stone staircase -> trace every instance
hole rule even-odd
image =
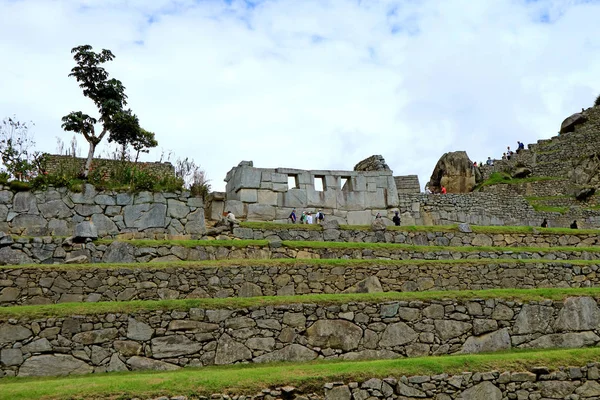
[[[140,375],[138,370],[171,371],[176,376],[193,370],[199,376],[219,365],[240,364],[240,368],[269,366],[275,362],[287,362],[290,368],[333,360],[348,362],[349,368],[358,368],[367,360],[411,359],[429,366],[428,356],[441,356],[440,363],[458,353],[475,364],[479,353],[507,352],[496,357],[510,359],[515,349],[533,349],[532,360],[553,348],[572,349],[594,347],[600,343],[599,282],[600,250],[595,233],[583,231],[570,234],[534,231],[517,233],[510,227],[464,233],[450,227],[393,229],[380,232],[348,228],[335,237],[325,237],[325,231],[286,226],[279,229],[245,227],[235,230],[236,240],[210,241],[96,241],[69,248],[57,240],[55,249],[46,248],[47,259],[32,257],[36,243],[43,249],[56,241],[52,238],[15,238],[5,249],[29,256],[0,268],[0,398],[11,390],[27,390],[28,377],[87,374],[93,379],[123,376],[151,381],[154,374]],[[585,364],[564,375],[542,369],[504,374],[484,369],[458,378],[434,374],[391,378],[376,374],[360,383],[328,383],[319,395],[271,388],[252,398],[271,400],[301,396],[344,400],[369,398],[502,399],[577,398],[600,397],[597,367]],[[136,397],[118,385],[100,395]],[[184,394],[191,399],[212,394],[197,388]],[[560,381],[564,390],[552,392],[543,381]],[[80,264],[63,263],[82,254],[92,263]],[[181,395],[163,390],[140,396]],[[63,258],[54,256],[59,248],[65,252]]]

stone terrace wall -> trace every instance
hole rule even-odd
[[[368,399],[400,399],[429,398],[437,400],[445,400],[462,399],[466,400],[537,399],[597,399],[600,395],[599,371],[600,363],[591,363],[583,367],[564,367],[552,372],[543,366],[533,369],[534,372],[512,371],[465,372],[457,375],[449,375],[445,373],[434,375],[391,377],[383,379],[374,378],[360,382],[341,382],[325,383],[322,393],[301,393],[297,390],[294,394],[315,400],[319,399],[334,400]],[[245,397],[249,400],[274,399],[281,396],[283,388],[279,390],[266,390],[259,394]],[[222,396],[214,399],[223,400]],[[231,398],[236,395],[230,393]]]
[[[572,348],[594,346],[599,343],[600,310],[596,301],[588,297],[573,297],[561,302],[546,301],[523,303],[498,299],[463,301],[426,301],[375,303],[353,303],[341,305],[300,304],[256,307],[240,309],[206,309],[194,308],[184,311],[151,311],[126,314],[113,313],[71,317],[23,318],[0,324],[0,373],[6,376],[32,376],[146,369],[172,370],[184,366],[220,365],[247,362],[307,361],[319,358],[352,360],[370,358],[387,358],[498,351],[513,348]]]
[[[155,247],[135,246],[124,241],[116,241],[109,245],[89,243],[83,244],[63,245],[60,239],[50,239],[34,238],[31,244],[29,239],[19,239],[13,245],[0,248],[0,265],[16,265],[36,263],[50,264],[55,263],[133,263],[217,260],[260,259],[353,259],[428,260],[469,259],[535,259],[558,260],[593,260],[600,259],[600,252],[590,252],[573,248],[568,250],[554,251],[522,251],[517,248],[513,250],[479,251],[435,249],[429,251],[415,250],[403,247],[375,249],[345,248],[317,248],[305,247],[291,248],[282,246],[280,242],[275,242],[268,246],[251,246],[240,248],[221,246],[200,245],[193,247],[185,247],[174,244],[167,244]]]
[[[285,221],[295,207],[298,212],[322,210],[332,218],[344,223],[355,224],[369,224],[376,213],[398,205],[398,194],[392,171],[341,171],[303,170],[284,168],[269,169],[252,167],[250,162],[244,162],[229,171],[225,179],[227,181],[225,211],[230,210],[238,217],[256,221],[271,221],[278,220]],[[322,191],[316,190],[315,180],[322,182]],[[292,188],[288,186],[289,179],[294,180]]]
[[[87,159],[63,155],[44,154],[44,159],[46,171],[50,174],[58,174],[70,171],[80,171],[85,164]],[[175,172],[174,166],[168,162],[125,162],[128,164],[161,177],[174,176]],[[112,170],[122,167],[123,161],[99,158],[94,158],[91,166],[95,169],[101,169]]]
[[[150,236],[156,233],[164,233],[176,235],[186,234],[200,236],[205,232],[204,203],[202,198],[191,197],[189,192],[163,193],[142,192],[135,194],[127,192],[97,192],[92,185],[85,185],[82,193],[71,192],[64,188],[59,188],[33,192],[14,192],[0,185],[0,232],[29,236],[51,235],[56,236],[73,236],[75,225],[87,219],[93,221],[100,237],[114,236],[120,233],[135,232],[143,232]]]
[[[419,232],[395,230],[380,231],[362,230],[331,229],[317,230],[288,229],[289,224],[283,229],[261,229],[238,227],[233,229],[233,236],[240,239],[266,240],[319,241],[379,243],[393,243],[426,246],[486,246],[509,247],[542,247],[573,246],[577,247],[600,246],[600,231],[596,234],[585,234],[573,229],[572,234],[561,235],[542,233],[520,234],[486,234],[455,232]]]
[[[155,268],[149,266],[112,269],[99,266],[94,268],[74,269],[55,268],[48,266],[42,268],[0,269],[0,306],[7,306],[27,304],[46,304],[68,302],[83,302],[176,299],[214,297],[219,298],[228,297],[279,296],[308,294],[369,292],[445,290],[475,290],[505,288],[587,287],[600,286],[599,265],[573,265],[565,263],[511,263],[490,261],[486,264],[416,264],[388,265],[374,261],[369,265],[339,266],[315,265],[254,266],[244,267],[239,266],[225,267],[210,266]]]
[[[538,212],[521,196],[511,192],[505,193],[474,192],[466,194],[427,195],[401,195],[399,199],[400,203],[399,207],[402,219],[402,225],[446,225],[465,222],[475,225],[539,226],[545,217],[548,221],[551,227],[569,227],[573,220],[577,220],[581,228],[593,228],[600,227],[600,210],[589,210],[574,207],[564,214],[556,212]],[[500,186],[513,186],[511,185],[496,185]]]

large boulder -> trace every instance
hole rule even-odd
[[[429,187],[436,192],[440,191],[442,186],[446,187],[447,193],[467,193],[472,191],[476,184],[478,171],[475,167],[465,151],[448,152],[442,156],[436,165],[429,181]]]
[[[585,116],[580,113],[575,113],[568,117],[562,122],[560,130],[560,134],[568,133],[569,132],[573,132],[575,128],[575,126],[586,122],[587,118]]]
[[[63,375],[86,374],[93,372],[93,367],[87,364],[83,361],[77,359],[69,355],[56,354],[58,355],[38,355],[28,358],[19,369],[18,376],[20,377],[35,376],[52,376]]]

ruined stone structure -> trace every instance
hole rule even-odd
[[[254,168],[251,162],[243,162],[229,171],[225,179],[227,183],[224,207],[224,211],[230,210],[238,217],[254,221],[278,221],[285,222],[292,210],[315,212],[320,209],[331,219],[337,220],[341,223],[354,225],[369,224],[377,213],[387,214],[387,210],[398,205],[398,191],[394,177],[389,169],[376,169],[385,164],[379,159],[363,163],[362,167],[368,171],[354,171],[302,170],[286,168]],[[219,211],[211,212],[211,216],[219,215],[220,205],[214,204],[210,207]],[[213,195],[213,203],[218,201],[218,197]]]
[[[0,371],[19,376],[45,376],[77,370],[81,373],[146,369],[152,366],[156,369],[173,370],[186,366],[226,365],[241,362],[259,363],[288,361],[299,362],[321,358],[352,360],[489,352],[520,348],[536,349],[586,347],[596,346],[599,342],[600,309],[595,299],[588,297],[570,297],[563,302],[486,300],[431,300],[419,302],[398,301],[383,303],[357,302],[347,307],[298,303],[290,306],[216,309],[192,307],[167,314],[161,311],[131,312],[127,314],[101,313],[76,317],[38,318],[25,318],[0,324],[1,363]]]
[[[205,232],[204,199],[191,196],[189,192],[167,193],[157,193],[143,192],[137,193],[105,191],[100,193],[90,184],[84,186],[82,192],[72,192],[63,187],[40,191],[14,192],[7,187],[0,186],[0,232],[28,236],[72,236],[77,223],[87,220],[93,221],[100,237],[108,237],[123,233],[136,233],[143,237],[153,238],[158,234],[201,236]]]
[[[43,159],[43,164],[46,170],[49,174],[60,175],[64,173],[71,172],[69,173],[80,171],[85,164],[86,160],[85,158],[74,157],[65,155],[48,154],[44,154]],[[134,166],[140,169],[160,177],[171,176],[175,176],[175,170],[173,165],[168,162],[126,162],[127,165]],[[92,166],[95,169],[110,171],[123,166],[123,162],[118,160],[99,158],[94,158]]]

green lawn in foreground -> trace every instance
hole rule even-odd
[[[481,299],[503,299],[527,302],[545,300],[562,300],[568,297],[577,296],[585,296],[600,297],[600,286],[590,288],[550,288],[528,289],[506,289],[439,291],[407,292],[388,292],[361,294],[317,294],[286,296],[267,296],[248,298],[217,298],[144,301],[81,303],[63,303],[59,304],[0,307],[0,321],[5,321],[11,318],[19,318],[26,317],[33,318],[112,313],[131,313],[139,311],[166,310],[187,310],[191,308],[202,308],[206,309],[229,308],[235,309],[273,305],[300,304],[341,304],[355,302],[363,302],[378,303],[390,301],[436,300],[449,299],[458,300]]]
[[[476,372],[497,371],[523,371],[535,366],[544,366],[554,370],[561,366],[583,366],[590,362],[597,362],[600,357],[600,348],[530,351],[514,351],[501,353],[401,359],[346,362],[342,361],[318,361],[306,363],[251,364],[195,369],[187,369],[171,372],[139,372],[100,374],[59,378],[3,378],[0,382],[0,399],[22,400],[29,399],[110,399],[138,397],[156,397],[162,395],[200,395],[209,396],[214,393],[254,394],[265,388],[289,385],[308,391],[322,391],[323,383],[335,381],[360,381],[374,377],[384,378],[391,376],[397,378],[414,375],[459,374],[465,371]]]
[[[513,264],[560,264],[584,266],[600,264],[600,260],[564,260],[499,258],[495,259],[485,258],[481,259],[451,259],[437,260],[415,259],[398,260],[380,259],[237,259],[190,261],[180,261],[140,263],[99,263],[77,264],[24,264],[0,266],[0,270],[19,269],[62,270],[78,270],[149,269],[186,268],[192,269],[207,268],[211,269],[268,266],[277,267],[303,267],[308,266],[328,268],[341,267],[387,266],[431,265],[441,268],[446,266],[465,265],[479,265],[483,266]]]

